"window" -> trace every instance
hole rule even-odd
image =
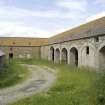
[[[87,45],[86,50],[86,54],[89,55],[89,47]]]
[[[95,42],[99,42],[99,37],[98,36],[94,38]]]

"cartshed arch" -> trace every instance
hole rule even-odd
[[[55,51],[55,61],[56,63],[60,63],[60,53],[61,53],[59,48],[56,48]]]
[[[61,52],[62,56],[62,63],[63,63],[67,64],[68,62],[68,53],[67,48],[62,48]]]
[[[74,66],[78,66],[78,49],[76,47],[72,47],[70,50],[70,64]]]
[[[79,54],[80,52],[80,62],[81,66],[94,67],[96,63],[95,58],[96,60],[96,55],[97,51],[95,47],[95,46],[90,43],[88,43],[84,44],[83,46],[81,46],[80,50]]]
[[[52,45],[50,48],[50,57],[51,61],[54,61],[54,47]]]

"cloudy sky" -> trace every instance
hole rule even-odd
[[[0,0],[0,36],[3,37],[49,37],[54,35],[58,33],[72,28],[79,25],[98,18],[105,16],[105,0]]]

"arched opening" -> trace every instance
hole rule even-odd
[[[74,47],[70,49],[70,64],[76,66],[78,66],[78,50]]]
[[[99,50],[99,65],[101,68],[105,67],[105,46],[103,47]]]
[[[52,46],[50,49],[50,53],[51,61],[54,61],[54,48]]]
[[[66,48],[63,48],[62,51],[62,63],[63,63],[67,64],[68,62],[68,53]]]
[[[96,56],[96,51],[94,45],[88,44],[89,45],[85,44],[87,45],[82,46],[80,51],[81,53],[81,59],[80,57],[81,61],[80,59],[80,65],[83,66],[88,67],[92,67],[92,68],[96,67],[96,63],[95,58],[96,60],[95,54]]]
[[[55,61],[56,63],[60,63],[60,50],[57,48],[55,51]]]

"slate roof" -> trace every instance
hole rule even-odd
[[[79,39],[83,38],[92,37],[99,35],[104,35],[105,33],[105,17],[103,17],[101,18],[88,23],[81,25],[77,27],[64,32],[54,36],[49,39],[49,44],[58,43],[66,41]]]
[[[66,41],[81,39],[81,38],[94,37],[100,35],[105,35],[105,17],[102,17],[102,18],[92,21],[88,23],[84,24],[72,29],[66,31],[58,34],[52,37],[48,38],[32,38],[16,37],[0,37],[0,46],[3,46],[1,45],[6,46],[40,46],[56,43],[60,43]]]
[[[48,42],[47,38],[31,38],[17,37],[0,37],[0,46],[40,46],[46,44],[48,44]]]

